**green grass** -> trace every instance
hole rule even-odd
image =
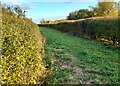
[[[98,83],[96,84],[105,83],[110,83],[112,84],[119,83],[118,78],[119,80],[118,73],[118,65],[120,65],[119,62],[118,56],[119,51],[116,49],[109,48],[105,46],[102,45],[102,44],[92,40],[88,40],[76,37],[71,36],[60,32],[50,28],[40,27],[40,29],[42,32],[42,33],[46,38],[45,52],[48,60],[48,63],[50,63],[50,52],[53,58],[60,58],[64,61],[70,61],[70,59],[66,57],[66,54],[70,54],[71,55],[75,58],[77,59],[77,61],[72,63],[77,66],[78,66],[83,69],[84,73],[85,73],[85,77],[83,77],[83,83],[88,81],[91,83]],[[59,69],[54,73],[54,75],[49,78],[48,82],[51,83],[64,83],[68,81],[67,78],[69,75],[71,71],[67,70],[67,72]]]

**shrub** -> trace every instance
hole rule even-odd
[[[117,17],[96,17],[94,18],[89,18],[82,20],[71,22],[64,22],[56,24],[43,24],[43,25],[41,24],[40,26],[45,26],[54,28],[63,32],[66,32],[73,35],[82,37],[87,38],[97,39],[102,38],[106,39],[110,41],[112,40],[112,44],[115,45],[119,46],[120,44],[117,43],[120,43],[120,38],[119,34],[120,36],[118,29],[119,31],[118,27],[118,23],[120,19]]]
[[[44,49],[43,45],[44,45],[42,41],[43,39],[43,38],[39,30],[37,25],[33,23],[30,19],[24,18],[20,18],[16,17],[16,15],[12,12],[11,14],[6,11],[7,10],[4,6],[2,9],[2,56],[2,84],[33,84],[40,83],[39,80],[41,80],[44,78],[46,70],[45,67],[44,58],[44,54],[43,49]]]

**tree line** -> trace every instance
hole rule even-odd
[[[67,20],[74,20],[88,18],[92,17],[96,17],[100,16],[98,17],[105,16],[114,16],[112,15],[117,16],[118,14],[118,3],[113,1],[109,2],[98,2],[96,7],[92,6],[88,6],[90,7],[90,10],[86,9],[82,9],[72,12],[71,11],[67,17]]]
[[[118,16],[119,13],[117,12],[119,12],[118,7],[118,3],[114,1],[110,1],[112,2],[99,2],[98,1],[97,6],[89,6],[90,10],[88,9],[82,9],[71,12],[69,14],[66,18],[66,19],[57,20],[53,21],[48,21],[44,19],[43,19],[39,22],[42,24],[47,24],[45,23],[49,24],[54,23],[58,23],[69,20],[75,20],[88,18],[92,17],[96,17],[111,16]]]

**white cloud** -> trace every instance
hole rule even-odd
[[[97,1],[104,2],[108,2],[115,1],[119,1],[117,0],[99,0]]]
[[[24,2],[21,0],[6,0],[2,1],[2,4],[5,4],[10,6],[14,6],[18,5],[19,6],[24,10],[26,10],[34,8],[31,2]]]
[[[10,3],[19,2],[20,0],[2,0],[2,3]],[[24,0],[21,0],[22,1]]]
[[[27,2],[29,3],[16,3],[16,5],[18,5],[23,9],[25,10],[32,9],[34,8],[32,4],[33,3]]]
[[[25,1],[29,2],[29,0],[2,0],[2,2],[10,2],[14,3],[19,2],[27,2]]]
[[[104,1],[102,0],[2,0],[2,2],[14,2],[12,3],[19,2],[93,2]],[[103,0],[106,2],[112,1],[110,0]],[[118,2],[120,0],[113,0]]]
[[[69,0],[69,2],[97,2],[97,0]]]

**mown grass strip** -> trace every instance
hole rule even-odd
[[[118,58],[119,52],[117,49],[113,49],[109,47],[109,48],[105,46],[98,42],[92,40],[88,40],[81,38],[71,36],[64,33],[62,33],[58,31],[51,28],[40,27],[40,31],[41,30],[43,35],[46,37],[46,41],[45,50],[46,54],[49,52],[51,52],[54,58],[59,58],[63,60],[64,62],[67,61],[70,63],[72,61],[68,60],[65,59],[67,59],[66,54],[70,54],[71,55],[78,60],[75,62],[73,62],[71,63],[75,65],[73,66],[77,66],[83,69],[84,74],[85,72],[85,77],[83,77],[83,81],[80,83],[96,83],[100,84],[105,83],[113,83],[111,84],[119,83],[118,78],[118,65],[120,65],[118,61]],[[57,76],[56,73],[51,77],[48,82],[51,83],[65,83],[69,80],[66,80],[66,76],[67,78],[72,72],[73,71],[66,72],[64,71],[58,70],[57,72]],[[64,74],[62,75],[64,76],[58,76],[62,74],[60,73]],[[62,72],[58,72],[60,71]],[[64,75],[65,74],[65,77]],[[68,73],[68,76],[67,75]]]

